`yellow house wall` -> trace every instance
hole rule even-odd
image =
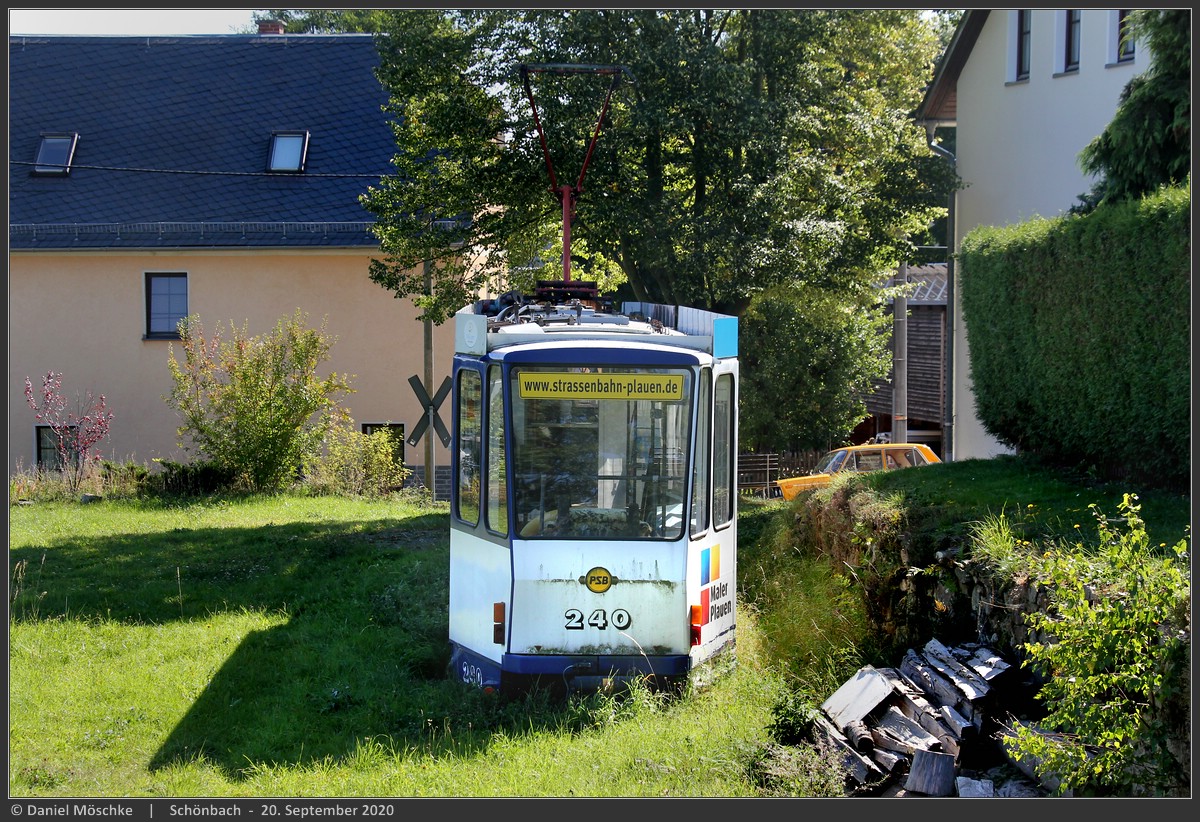
[[[34,464],[34,415],[23,396],[26,376],[39,388],[42,376],[51,370],[63,373],[63,392],[72,402],[89,390],[104,395],[114,416],[110,437],[96,449],[103,458],[152,465],[154,459],[186,461],[190,455],[178,446],[179,415],[161,399],[172,388],[168,365],[169,341],[145,339],[145,273],[149,272],[186,272],[190,313],[198,314],[207,331],[247,323],[250,335],[264,334],[298,308],[307,313],[310,328],[327,319],[326,332],[337,338],[321,371],[351,374],[354,392],[344,399],[356,423],[403,422],[407,434],[424,414],[407,380],[414,374],[424,379],[423,328],[409,299],[400,300],[368,279],[369,250],[308,249],[283,251],[11,252],[9,262],[9,473]],[[453,326],[434,327],[434,391],[450,373],[453,348]],[[405,449],[409,465],[424,464],[425,441]],[[448,463],[447,452],[435,438],[434,463]],[[439,410],[449,426],[449,400]]]

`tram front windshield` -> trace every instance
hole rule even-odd
[[[691,419],[692,374],[686,369],[645,369],[558,366],[513,368],[512,375],[513,472],[516,533],[525,538],[553,538],[676,539],[683,533]]]

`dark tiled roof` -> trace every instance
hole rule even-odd
[[[380,110],[387,97],[373,73],[379,58],[370,35],[232,35],[171,37],[10,37],[10,249],[316,246],[371,246],[378,243],[368,229],[374,217],[359,204],[358,196],[392,170],[389,161],[396,150],[387,115]],[[33,177],[30,173],[42,132],[79,132],[79,143],[69,177]],[[292,175],[266,174],[267,153],[273,130],[305,130],[311,133],[305,173]]]

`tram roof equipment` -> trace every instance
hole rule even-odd
[[[738,357],[738,318],[702,309],[632,301],[623,302],[618,312],[609,301],[572,299],[559,302],[526,297],[510,292],[494,300],[480,300],[461,309],[455,316],[455,352],[481,356],[498,348],[519,344],[565,340],[601,340],[639,344],[658,344],[702,351],[718,358]]]

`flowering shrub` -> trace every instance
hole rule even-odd
[[[100,455],[92,453],[92,448],[108,436],[114,415],[108,411],[104,394],[96,398],[89,389],[73,410],[68,410],[68,401],[62,391],[62,372],[49,371],[43,378],[40,392],[37,396],[30,378],[25,378],[25,396],[38,421],[50,427],[55,439],[58,467],[62,472],[71,493],[77,492],[90,471],[101,462]]]

